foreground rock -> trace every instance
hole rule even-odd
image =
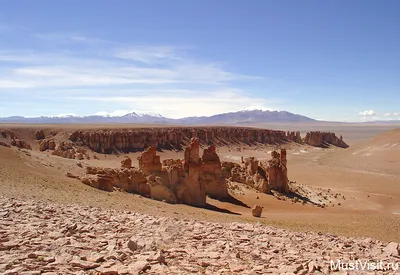
[[[255,217],[261,217],[263,209],[263,207],[258,205],[257,205],[253,207],[252,210],[252,215]]]
[[[388,244],[365,238],[350,238],[310,232],[302,233],[269,227],[259,224],[237,223],[215,223],[185,219],[180,219],[74,205],[51,204],[43,202],[25,201],[0,197],[1,218],[0,223],[0,274],[190,274],[348,274],[343,271],[338,273],[330,269],[330,261],[349,263],[358,260],[362,263],[367,260],[375,263],[380,260],[384,263],[399,263],[399,256],[393,256],[399,245],[395,243]],[[376,274],[395,274],[391,271],[382,271]]]

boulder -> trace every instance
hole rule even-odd
[[[252,209],[252,215],[255,217],[261,217],[263,209],[263,207],[258,205],[255,205]]]
[[[397,257],[400,256],[400,245],[398,243],[392,242],[391,242],[383,249],[384,253],[389,256],[393,256]]]

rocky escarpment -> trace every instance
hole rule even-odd
[[[345,148],[349,147],[343,140],[342,136],[338,137],[334,134],[336,133],[328,132],[312,131],[307,133],[305,138],[304,139],[304,143],[305,143],[311,146],[325,148],[330,146],[328,145],[333,145],[338,147]]]
[[[194,128],[164,128],[142,129],[108,130],[91,130],[83,131],[79,130],[74,132],[70,135],[69,139],[77,144],[87,146],[94,151],[101,153],[111,153],[115,151],[131,152],[142,151],[146,148],[151,146],[160,149],[182,149],[183,146],[188,144],[192,138],[197,138],[201,144],[208,145],[214,144],[219,146],[223,145],[240,144],[253,144],[257,143],[266,144],[277,144],[292,141],[299,142],[299,133],[264,129],[239,128],[235,127],[203,127],[205,128],[198,127]]]

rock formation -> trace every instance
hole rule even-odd
[[[284,193],[289,192],[289,187],[288,183],[289,183],[287,174],[287,170],[286,163],[287,165],[286,154],[286,150],[282,148],[280,154],[275,151],[274,150],[271,154],[272,159],[268,161],[268,165],[267,169],[268,175],[268,183],[271,189]]]
[[[209,146],[211,147],[204,149],[202,157],[202,175],[201,180],[205,185],[207,195],[217,198],[226,198],[228,195],[227,184],[225,179],[222,174],[222,168],[220,159],[216,152],[216,149],[214,145]]]
[[[87,176],[81,179],[83,183],[96,187],[99,186],[99,175],[106,175],[113,178],[113,187],[117,187],[130,193],[136,193],[170,203],[182,203],[201,207],[206,205],[206,194],[218,198],[226,198],[228,194],[226,181],[222,174],[222,169],[220,160],[215,150],[215,146],[210,146],[204,150],[202,158],[200,158],[200,145],[198,139],[192,139],[188,147],[186,147],[184,160],[178,160],[168,159],[163,161],[163,166],[161,166],[160,158],[156,153],[156,148],[150,147],[138,157],[139,163],[139,169],[132,167],[131,159],[127,158],[121,162],[121,169],[102,168],[89,166],[86,171]],[[61,152],[71,152],[70,144],[63,144],[65,151]]]
[[[97,152],[109,154],[116,151],[129,152],[143,151],[146,148],[151,146],[158,149],[176,149],[180,150],[192,138],[197,138],[199,142],[206,145],[213,144],[217,145],[242,143],[243,144],[254,144],[258,143],[267,144],[277,144],[287,142],[289,139],[284,131],[271,130],[234,127],[188,127],[186,128],[167,128],[116,130],[77,130],[70,135],[69,139],[79,145],[84,145]]]
[[[41,130],[43,129],[39,130],[35,132],[35,136],[36,140],[41,140],[45,139],[45,135],[43,130]]]
[[[287,134],[287,139],[290,141],[292,141],[296,143],[301,143],[303,142],[299,131],[295,132],[292,132],[288,131]]]
[[[204,183],[200,179],[202,172],[202,163],[201,159],[199,155],[199,139],[192,139],[190,143],[186,148],[184,154],[184,171],[185,175],[183,179],[183,184],[180,185],[177,194],[177,198],[184,203],[197,206],[206,206],[206,191]]]
[[[121,162],[121,168],[128,168],[128,169],[132,167],[132,159],[128,157],[125,157]]]
[[[275,151],[271,152],[272,159],[267,162],[268,163],[258,161],[255,157],[250,157],[242,158],[242,163],[238,164],[230,162],[222,162],[222,173],[226,179],[227,178],[233,181],[245,184],[263,193],[271,193],[271,190],[275,190],[284,193],[289,193],[289,183],[287,173],[287,167],[286,150],[282,149],[280,154]]]
[[[154,176],[156,175],[151,175],[146,179],[149,181],[147,181],[150,187],[150,197],[157,200],[162,201],[173,204],[177,203],[177,199],[175,195],[168,187],[164,185],[162,179],[159,177]]]
[[[86,159],[90,159],[90,157],[86,149],[78,147],[76,147],[73,143],[69,142],[60,142],[52,153],[52,155],[60,156],[61,157],[71,159],[76,159],[81,160]],[[52,150],[53,146],[53,142],[52,144],[50,139],[48,142],[48,149]],[[48,141],[47,140],[43,140],[41,144]]]
[[[86,173],[89,178],[93,178],[93,176],[100,175],[106,175],[113,178],[113,186],[121,189],[127,192],[139,194],[146,197],[150,197],[150,188],[147,182],[147,175],[143,173],[143,172],[136,168],[126,169],[117,169],[88,166],[86,169]],[[82,178],[82,182],[86,183],[84,178]]]
[[[304,137],[304,142],[309,145],[312,146],[325,148],[330,146],[328,145],[333,145],[338,147],[345,148],[350,147],[343,141],[343,137],[341,135],[339,138],[334,134],[336,133],[326,132],[312,131],[307,133],[305,139]]]
[[[19,148],[24,149],[32,150],[32,148],[30,144],[23,140],[21,140],[17,138],[16,139],[12,139],[10,144],[11,146],[15,146]]]
[[[146,173],[159,172],[162,170],[162,166],[160,161],[160,157],[156,155],[156,148],[151,146],[138,157],[139,163],[139,168],[143,170]]]
[[[39,149],[40,151],[51,150],[55,150],[56,148],[56,144],[54,140],[52,139],[41,139],[39,143]]]
[[[263,209],[263,207],[258,205],[255,205],[252,209],[252,215],[255,217],[261,217]]]
[[[0,136],[4,139],[6,140],[2,141],[2,146],[9,147],[14,146],[21,149],[25,149],[32,150],[32,148],[30,144],[23,140],[18,138],[16,134],[9,130],[4,129],[0,129]],[[7,139],[9,143],[6,143]]]
[[[112,192],[113,190],[114,183],[114,179],[112,175],[104,174],[98,174],[94,175],[88,175],[81,179],[83,183],[98,189],[105,191]]]

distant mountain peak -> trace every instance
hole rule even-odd
[[[268,112],[277,111],[277,110],[263,106],[252,106],[250,107],[239,111],[242,112],[257,111]]]
[[[112,112],[110,112],[102,111],[94,114],[93,116],[110,117],[136,117],[151,116],[156,117],[163,118],[163,116],[159,114],[148,112],[144,112],[133,110],[116,110]]]
[[[145,112],[141,112],[134,110],[118,110],[110,112],[103,111],[87,116],[80,116],[70,113],[47,117],[18,117],[0,118],[0,122],[29,123],[57,123],[68,124],[79,123],[83,124],[100,123],[136,123],[159,124],[176,124],[197,125],[201,124],[218,125],[243,125],[256,123],[275,122],[312,122],[316,120],[303,116],[284,111],[278,111],[260,106],[254,106],[241,111],[236,112],[224,113],[211,116],[193,117],[188,117],[180,119],[173,119],[165,117],[157,113]]]

